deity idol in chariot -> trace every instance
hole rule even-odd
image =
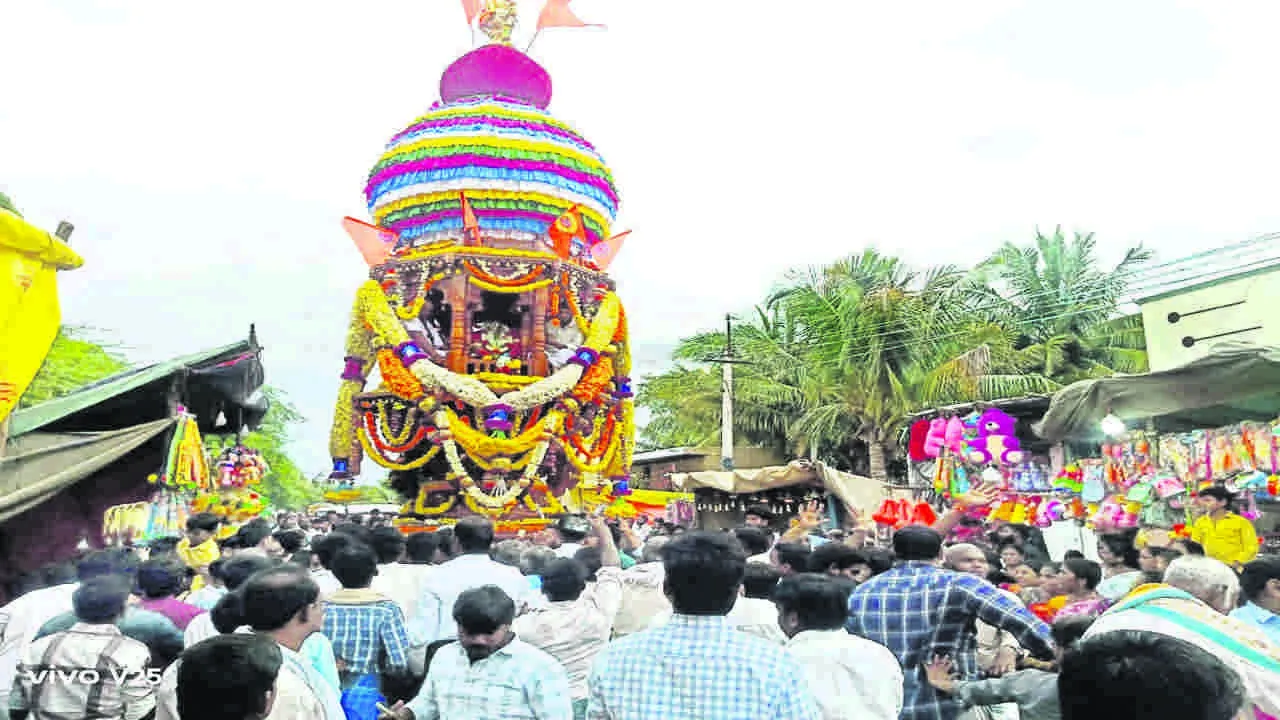
[[[552,89],[548,72],[510,44],[516,9],[509,0],[489,3],[475,20],[492,42],[456,60],[440,78],[440,100],[391,140],[370,175],[365,190],[372,223],[346,219],[347,228],[370,264],[370,278],[358,291],[346,341],[346,355],[331,437],[334,483],[350,483],[366,460],[390,469],[392,485],[407,499],[400,523],[404,530],[435,529],[472,514],[493,517],[503,534],[540,529],[564,513],[588,511],[626,494],[633,450],[634,420],[627,327],[623,306],[606,271],[623,239],[610,233],[619,201],[611,172],[591,143],[547,111]]]

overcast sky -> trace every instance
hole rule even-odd
[[[657,369],[675,339],[749,307],[788,268],[875,246],[919,262],[974,262],[1003,240],[1026,241],[1038,225],[1093,230],[1112,252],[1141,240],[1166,260],[1280,228],[1276,188],[1280,5],[1267,0],[1221,2],[945,0],[895,3],[853,1],[577,0],[578,14],[609,29],[544,31],[531,52],[554,76],[553,112],[593,141],[614,169],[624,207],[616,230],[635,230],[615,265],[642,364]],[[367,269],[338,224],[343,215],[366,217],[361,187],[385,142],[437,99],[439,73],[473,44],[456,0],[225,0],[213,4],[142,0],[0,0],[6,31],[0,50],[0,185],[31,220],[50,227],[69,219],[87,266],[61,277],[65,322],[97,327],[146,363],[235,341],[257,322],[270,383],[283,387],[311,421],[295,431],[296,455],[309,472],[328,470],[326,441],[350,302]]]

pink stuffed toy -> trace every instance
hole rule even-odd
[[[970,444],[973,450],[969,456],[971,461],[984,464],[995,462],[1006,465],[1016,464],[1022,461],[1023,457],[1019,441],[1015,435],[1015,420],[1005,412],[991,407],[983,412],[978,423],[978,435]]]
[[[958,417],[953,417],[947,421],[945,428],[944,435],[946,447],[953,453],[959,455],[963,454],[966,442],[964,435],[964,422]]]
[[[945,433],[947,422],[944,418],[936,418],[929,422],[927,434],[924,443],[923,450],[925,455],[930,458],[936,458],[940,456],[942,451],[946,444]]]

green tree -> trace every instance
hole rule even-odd
[[[9,196],[2,192],[0,192],[0,209],[6,210],[20,216],[21,218],[21,213],[17,210]]]
[[[116,347],[99,343],[92,339],[94,331],[84,327],[63,325],[40,369],[19,402],[19,408],[28,407],[66,395],[84,386],[128,369],[128,363]]]
[[[1043,391],[1052,383],[1037,374],[1024,372],[1026,361],[1014,350],[1012,333],[998,325],[976,319],[962,309],[976,279],[953,267],[935,268],[920,274],[898,259],[870,250],[828,265],[791,273],[785,286],[769,298],[752,320],[735,328],[735,354],[748,364],[736,366],[734,393],[735,432],[784,445],[790,452],[803,453],[814,445],[823,455],[856,442],[865,448],[871,477],[887,480],[887,453],[892,451],[909,414],[930,405]],[[645,437],[650,442],[678,434],[710,433],[719,423],[719,384],[710,384],[711,375],[679,365],[675,370],[647,380],[640,399],[650,411],[658,430]],[[704,333],[682,341],[675,352],[677,360],[705,359],[723,352],[724,333]]]
[[[1035,240],[1027,245],[1005,244],[978,268],[988,285],[973,301],[988,319],[1016,331],[1015,348],[1038,373],[1063,385],[1079,380],[1123,373],[1141,373],[1148,369],[1144,335],[1140,316],[1117,317],[1119,304],[1134,279],[1136,271],[1152,257],[1141,245],[1128,249],[1117,266],[1105,268],[1097,257],[1097,241],[1092,233],[1075,233],[1069,240],[1059,226],[1050,236],[1037,231]]]
[[[305,420],[295,406],[290,403],[285,392],[277,387],[265,386],[263,391],[270,403],[270,407],[260,426],[242,438],[243,445],[260,451],[268,466],[268,471],[258,491],[270,501],[273,507],[279,508],[300,509],[311,503],[320,502],[323,491],[303,473],[287,452],[291,426]],[[215,454],[228,444],[234,444],[234,438],[209,437],[205,443]]]

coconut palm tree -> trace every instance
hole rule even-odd
[[[935,268],[922,275],[895,258],[870,250],[834,263],[790,274],[787,284],[758,308],[755,317],[735,328],[734,353],[748,364],[735,366],[735,430],[798,454],[814,446],[834,450],[855,441],[867,447],[871,477],[887,480],[886,451],[893,447],[909,414],[929,405],[1042,391],[1049,385],[1048,379],[1024,371],[1028,361],[1012,347],[1015,335],[1000,326],[969,317],[962,309],[974,280],[953,267]],[[719,425],[719,369],[702,372],[682,366],[649,381],[639,400],[653,412],[653,427],[664,433],[714,420]],[[709,359],[723,353],[725,334],[712,332],[685,339],[677,351],[678,361]]]
[[[792,425],[792,437],[810,437],[834,444],[850,436],[866,444],[870,477],[886,481],[886,453],[894,449],[909,414],[929,406],[974,399],[991,399],[1045,390],[1047,379],[1023,372],[1025,363],[1014,350],[1010,333],[999,326],[976,320],[960,310],[970,294],[972,280],[967,273],[950,266],[934,268],[923,274],[911,270],[901,260],[870,251],[794,276],[794,284],[776,297],[806,334],[805,410]]]
[[[1097,243],[1093,234],[1074,233],[1069,240],[1059,226],[1050,236],[1037,231],[1034,243],[1022,246],[1007,242],[979,267],[979,275],[987,281],[987,288],[974,294],[975,309],[992,321],[1017,331],[1015,346],[1038,373],[1064,385],[1085,378],[1147,371],[1147,360],[1140,316],[1119,317],[1119,304],[1139,268],[1152,257],[1141,245],[1129,248],[1115,267],[1104,268],[1096,255]]]

